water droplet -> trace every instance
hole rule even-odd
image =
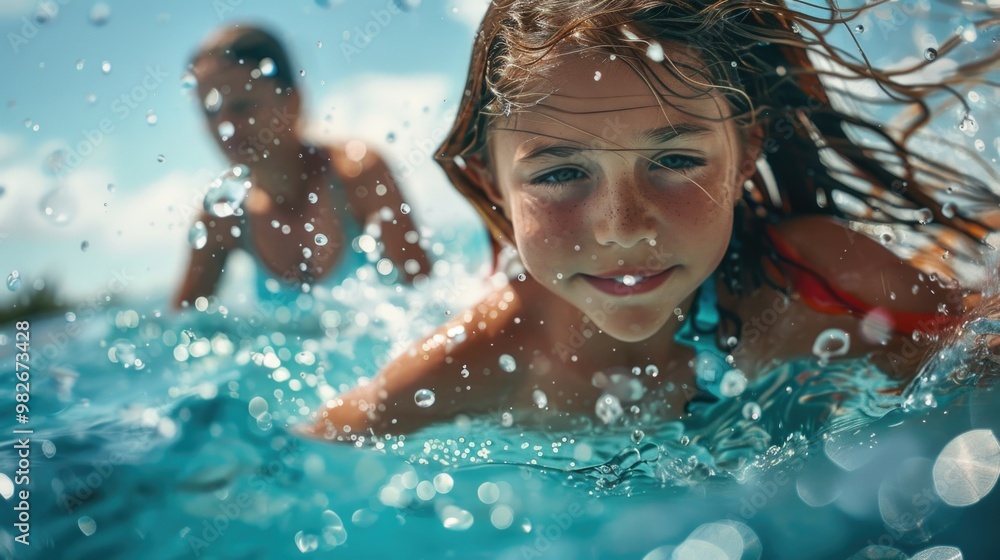
[[[514,372],[516,370],[517,366],[515,359],[511,355],[507,354],[504,354],[499,357],[499,364],[502,370],[508,373]]]
[[[305,77],[306,76],[306,72],[304,69],[300,69],[299,74],[301,77]]]
[[[60,187],[51,191],[43,197],[40,203],[40,208],[44,216],[52,223],[58,225],[63,225],[71,221],[75,216],[77,212],[77,204],[75,199],[67,187]]]
[[[526,275],[523,273],[519,273],[517,276],[518,281],[523,282],[526,280]]]
[[[53,0],[42,0],[38,5],[35,14],[35,21],[40,24],[44,25],[55,19],[59,12],[59,5]]]
[[[157,157],[157,162],[161,163],[165,162],[165,155],[161,154],[160,153]]]
[[[679,443],[683,446],[687,446],[690,442],[690,437],[686,435],[680,437]]]
[[[974,143],[975,148],[980,152],[984,151],[986,146],[984,141],[980,139],[976,139]]]
[[[402,214],[406,214],[410,213],[411,210],[409,205],[405,203],[402,203],[400,207],[400,211]]]
[[[242,214],[241,206],[247,197],[252,184],[249,179],[250,172],[248,167],[238,164],[229,168],[213,180],[206,192],[203,204],[204,210],[213,216],[222,218]]]
[[[738,65],[739,64],[735,61],[732,61],[731,63],[731,67],[736,68]]]
[[[428,389],[418,389],[414,396],[414,400],[418,407],[427,408],[431,406],[435,403],[436,397],[434,392]]]
[[[82,533],[86,536],[91,536],[96,532],[97,526],[96,522],[92,518],[88,516],[83,516],[78,519],[78,526]]]
[[[328,243],[328,239],[323,233],[319,233],[314,237],[314,241],[317,246],[324,246]]]
[[[889,232],[883,232],[879,237],[880,242],[885,246],[890,245],[894,241],[894,237],[893,233]]]
[[[465,367],[464,366],[460,372],[460,375],[464,378],[468,378],[470,374],[470,371]]]
[[[966,114],[959,125],[959,130],[969,137],[974,137],[978,133],[979,129],[978,121],[970,114]]]
[[[645,369],[645,374],[651,377],[657,377],[659,372],[658,367],[653,364],[648,364]]]
[[[813,354],[822,360],[826,360],[830,358],[844,355],[850,350],[850,335],[846,332],[840,329],[826,329],[815,339],[812,351]]]
[[[859,34],[861,34],[865,32],[865,26],[860,24],[855,26],[854,31]]]
[[[470,512],[453,505],[447,505],[442,508],[440,515],[444,528],[451,530],[460,531],[469,529],[474,524],[474,517]]]
[[[635,286],[636,282],[636,278],[634,276],[630,275],[626,275],[622,277],[622,283],[626,286]]]
[[[601,79],[602,75],[603,74],[599,71],[595,71],[594,78],[595,81],[599,81]]]
[[[921,225],[925,225],[933,221],[933,213],[930,209],[926,208],[922,208],[916,212],[916,216],[917,220]]]
[[[261,59],[258,65],[258,69],[260,70],[262,76],[271,77],[275,75],[276,71],[276,65],[274,61],[270,57],[266,57]]]
[[[11,292],[15,291],[19,289],[22,283],[19,271],[15,270],[8,275],[7,280],[7,287]]]
[[[639,444],[645,436],[644,432],[640,429],[635,429],[631,435],[631,439],[634,444]]]
[[[323,538],[327,546],[341,546],[347,539],[347,533],[342,520],[339,515],[330,510],[325,510],[322,515],[323,533]]]
[[[83,59],[78,59],[75,66],[77,70],[81,70],[83,69],[85,64],[85,60]]]
[[[197,250],[205,247],[207,243],[207,229],[204,223],[200,221],[196,221],[191,227],[188,234],[188,240],[191,247]]]
[[[148,110],[146,114],[146,121],[148,125],[153,125],[157,124],[158,120],[157,116],[153,110]]]
[[[742,394],[745,390],[747,386],[747,380],[745,375],[740,369],[731,369],[723,375],[722,380],[719,386],[719,390],[722,395],[726,397],[736,397]]]
[[[620,418],[623,413],[623,409],[620,402],[619,398],[608,393],[604,393],[598,400],[595,406],[595,413],[600,420],[605,424],[609,424]]]
[[[102,73],[107,74],[109,74],[111,70],[111,62],[106,60],[101,63],[101,69]]]
[[[203,100],[204,107],[207,112],[212,113],[218,112],[221,107],[223,99],[221,93],[215,88],[211,88]]]
[[[315,193],[309,193],[307,197],[309,202],[313,204],[317,203],[318,199],[318,195]]]
[[[927,48],[924,52],[924,56],[925,60],[929,61],[933,61],[937,58],[938,54],[937,50],[933,48]]]
[[[90,12],[89,19],[91,24],[95,26],[103,26],[109,21],[111,14],[111,9],[109,5],[104,3],[98,3],[93,6]]]
[[[220,138],[224,141],[229,140],[234,135],[235,131],[235,127],[233,123],[229,121],[221,121],[217,127],[217,132]]]
[[[81,244],[81,251],[86,252],[90,245],[88,241],[84,240]]]
[[[319,540],[316,535],[309,534],[299,530],[294,536],[294,540],[297,547],[302,553],[306,553],[314,551],[318,548]]]
[[[655,62],[663,62],[665,58],[663,47],[657,42],[650,42],[647,48],[646,52],[646,56],[651,60]]]
[[[181,74],[180,82],[182,90],[186,91],[193,90],[197,85],[197,78],[192,72],[188,71]]]
[[[959,435],[946,445],[933,465],[933,476],[937,492],[943,501],[952,506],[964,507],[972,505],[978,502],[991,492],[1000,476],[1000,443],[991,429],[977,429]]]
[[[756,402],[747,402],[743,407],[742,411],[742,415],[744,419],[748,420],[755,421],[759,419],[762,413],[761,408]]]
[[[251,399],[248,405],[248,409],[251,416],[258,419],[263,414],[268,411],[268,404],[266,400],[258,396]]]
[[[513,416],[510,412],[503,412],[501,415],[501,425],[504,427],[511,427],[514,421]]]
[[[535,389],[532,394],[533,401],[536,406],[540,409],[544,409],[548,407],[548,402],[547,395],[543,391],[539,389]]]

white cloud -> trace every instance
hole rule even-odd
[[[446,9],[448,16],[468,26],[473,30],[477,30],[490,3],[490,0],[449,0],[446,5]]]

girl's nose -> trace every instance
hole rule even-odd
[[[617,245],[624,248],[630,248],[641,242],[654,240],[656,236],[655,220],[650,211],[651,207],[641,192],[641,186],[629,172],[603,190],[595,209],[597,217],[595,232],[596,241],[602,245]]]

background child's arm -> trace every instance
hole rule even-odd
[[[387,165],[376,153],[368,152],[362,162],[362,173],[353,181],[367,187],[368,195],[362,198],[350,193],[352,207],[363,224],[373,221],[381,224],[381,238],[384,248],[383,256],[391,260],[399,273],[398,277],[410,283],[417,274],[430,274],[430,260],[424,250],[416,243],[411,243],[405,239],[407,232],[418,231],[409,213],[402,213],[401,208],[405,202]],[[384,206],[394,213],[391,221],[382,221],[378,215]],[[419,268],[415,273],[407,272],[405,265],[407,260],[414,260]],[[384,185],[387,191],[380,197],[374,192],[378,184]]]
[[[204,214],[198,219],[206,225],[207,235],[206,245],[200,249],[192,249],[187,269],[181,285],[172,302],[172,306],[176,309],[180,309],[185,301],[190,304],[199,297],[207,297],[214,294],[222,274],[224,265],[231,247],[233,238],[230,230],[237,222],[232,219],[221,219]]]

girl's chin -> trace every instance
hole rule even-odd
[[[648,319],[632,321],[615,320],[616,318],[601,317],[600,314],[587,315],[593,320],[596,326],[607,335],[623,342],[632,343],[645,341],[660,332],[667,320]]]

